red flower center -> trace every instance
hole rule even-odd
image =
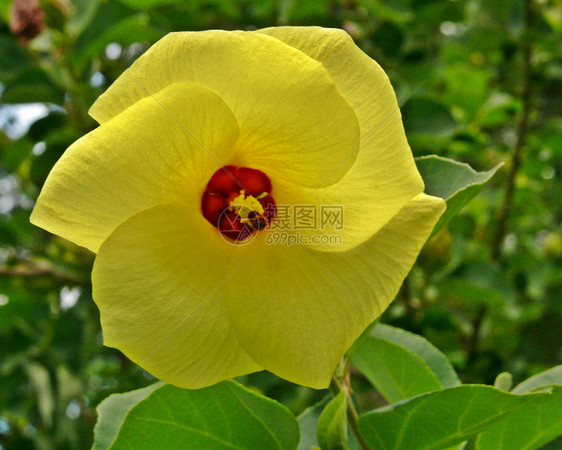
[[[211,177],[202,196],[201,205],[202,214],[209,223],[217,228],[222,235],[235,242],[245,241],[258,231],[266,227],[274,219],[276,212],[276,204],[271,194],[272,188],[271,181],[265,173],[259,170],[246,167],[239,167],[232,165],[227,165],[216,171]]]

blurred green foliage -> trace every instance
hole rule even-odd
[[[154,380],[115,350],[103,347],[98,313],[91,298],[90,273],[93,254],[28,224],[30,211],[49,170],[70,143],[96,125],[86,114],[89,106],[144,50],[169,31],[213,29],[250,29],[279,25],[315,25],[343,28],[387,71],[401,103],[406,130],[415,156],[436,154],[466,162],[478,170],[487,170],[502,162],[506,163],[485,190],[428,243],[397,298],[382,321],[423,335],[449,356],[463,381],[492,383],[499,372],[512,372],[515,382],[562,362],[562,271],[561,199],[562,195],[562,7],[554,0],[529,1],[515,0],[281,0],[141,0],[41,0],[45,29],[34,38],[21,32],[16,36],[10,1],[0,2],[0,449],[90,448],[96,405],[109,394],[146,386]],[[264,373],[243,377],[242,381],[283,402],[297,414],[325,394],[296,386]],[[382,397],[368,393],[368,381],[357,373],[352,380],[361,408],[385,403]],[[506,214],[505,231],[497,229],[503,210]],[[513,196],[504,196],[513,179]]]

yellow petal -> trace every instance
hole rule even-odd
[[[246,248],[249,257],[245,265],[250,270],[240,270],[233,274],[227,284],[230,315],[239,341],[250,356],[262,367],[290,381],[316,388],[327,388],[331,376],[343,354],[368,324],[381,314],[392,300],[445,207],[443,199],[420,194],[411,201],[383,228],[365,243],[349,251],[332,253],[316,251],[310,247],[296,246],[287,248],[279,245],[267,246],[264,240],[254,242]]]
[[[285,179],[295,184],[315,187],[322,182],[326,185],[334,184],[352,164],[356,156],[353,151],[359,143],[359,127],[356,115],[340,94],[322,64],[276,39],[265,35],[239,31],[229,32],[212,30],[201,32],[171,33],[158,42],[135,62],[92,106],[89,113],[100,123],[107,121],[150,93],[154,94],[173,82],[188,81],[203,85],[217,92],[231,108],[240,126],[240,139],[236,149],[235,164],[264,170],[273,179]],[[328,177],[337,166],[338,172]]]
[[[169,85],[153,97],[146,97],[73,144],[56,164],[46,182],[31,217],[32,223],[96,252],[103,241],[121,222],[141,210],[160,203],[172,201],[200,202],[200,196],[211,175],[224,164],[228,164],[231,150],[239,135],[235,118],[221,98],[207,88],[187,83]]]
[[[196,208],[178,204],[167,204],[150,208],[132,217],[119,226],[103,244],[96,258],[93,271],[93,297],[100,310],[105,345],[118,348],[129,358],[160,379],[181,387],[200,388],[239,375],[261,370],[241,348],[231,327],[221,287],[228,281],[228,266],[235,247],[224,242],[217,232],[211,229]]]
[[[276,200],[280,203],[313,204],[324,205],[345,204],[345,229],[340,233],[343,238],[343,245],[327,245],[316,249],[335,251],[346,250],[364,241],[383,226],[413,197],[423,191],[423,182],[417,170],[404,132],[400,112],[392,86],[382,68],[357,47],[347,33],[341,30],[312,27],[277,27],[257,31],[275,37],[301,51],[323,64],[341,94],[355,111],[359,121],[361,137],[359,146],[355,148],[356,161],[339,182],[333,185],[330,178],[317,187],[324,188],[320,190],[295,188],[282,180],[277,185]],[[335,174],[338,179],[340,170],[334,166]]]

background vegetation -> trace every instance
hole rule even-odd
[[[29,224],[29,213],[49,171],[68,145],[95,126],[86,109],[147,47],[170,31],[210,29],[250,29],[279,25],[315,25],[343,28],[388,72],[399,99],[409,140],[416,156],[434,153],[469,163],[478,170],[487,170],[501,162],[506,162],[485,190],[427,245],[397,299],[383,316],[383,322],[422,334],[447,354],[465,383],[492,383],[498,372],[511,371],[516,382],[562,362],[561,184],[562,162],[562,7],[556,1],[504,0],[433,1],[419,0],[188,0],[47,0],[39,2],[0,0],[0,449],[90,448],[98,403],[110,394],[149,385],[154,380],[114,349],[103,348],[98,312],[91,298],[90,272],[93,254]],[[243,377],[242,382],[280,400],[296,413],[325,393],[290,384],[266,373]],[[368,383],[357,373],[351,382],[362,405],[382,404],[382,398],[367,393]]]

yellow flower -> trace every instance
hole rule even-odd
[[[183,387],[197,388],[264,368],[292,382],[325,389],[340,358],[362,331],[389,305],[445,206],[443,200],[426,195],[405,136],[395,96],[385,73],[340,30],[284,27],[248,32],[205,31],[169,34],[140,57],[94,104],[89,113],[102,125],[73,144],[53,168],[31,217],[33,223],[97,253],[93,271],[93,297],[100,309],[105,345],[115,347],[161,380]],[[285,213],[309,207],[307,218],[317,213],[316,222],[298,228]],[[343,222],[319,224],[321,211],[343,214]]]

